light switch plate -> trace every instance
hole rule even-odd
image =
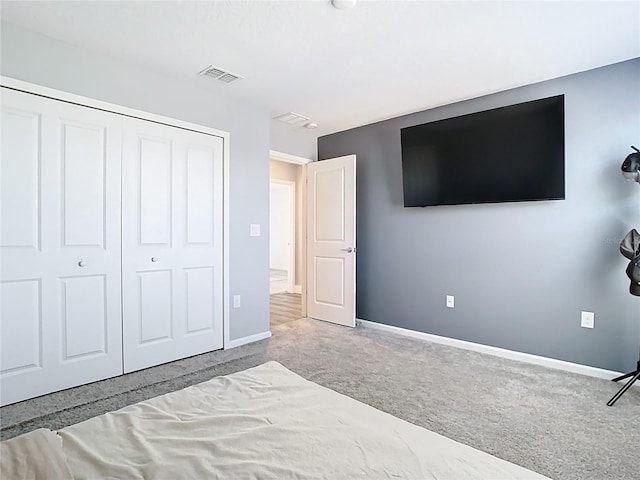
[[[446,307],[450,308],[454,308],[455,304],[455,300],[453,295],[447,295],[446,298]]]
[[[594,312],[590,312],[582,311],[581,314],[581,327],[586,328],[594,328]]]
[[[257,237],[261,235],[261,233],[260,224],[251,224],[250,227],[250,236],[255,237]]]

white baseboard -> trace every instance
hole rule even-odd
[[[298,294],[302,294],[302,286],[300,285],[294,285],[293,293]]]
[[[238,347],[246,344],[251,343],[268,338],[272,337],[271,331],[268,331],[257,334],[232,340],[231,339],[225,347],[227,349]]]
[[[621,375],[621,373],[580,364],[505,349],[426,333],[416,331],[369,321],[358,319],[356,323],[364,327],[393,333],[409,337],[428,341],[440,344],[469,350],[547,367],[609,380]]]

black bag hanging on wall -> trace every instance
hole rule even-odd
[[[636,296],[640,296],[640,234],[637,230],[633,229],[626,234],[620,244],[620,253],[630,260],[629,264],[626,270],[627,275],[631,281],[630,289],[630,293]]]

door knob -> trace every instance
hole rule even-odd
[[[156,257],[151,257],[151,261],[153,262],[157,262],[158,258]]]
[[[84,267],[86,264],[86,262],[82,259],[80,259],[78,263],[79,268],[80,267]]]
[[[356,252],[356,248],[352,247],[349,247],[341,249],[342,251],[346,251],[348,253],[354,253]]]

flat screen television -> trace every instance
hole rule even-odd
[[[542,99],[413,126],[401,129],[402,166],[404,207],[550,200],[565,199],[564,94]]]

